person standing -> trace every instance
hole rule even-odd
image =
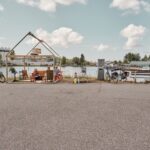
[[[50,67],[49,65],[46,71],[46,78],[47,82],[48,80],[52,81],[53,79],[53,72],[50,68]]]

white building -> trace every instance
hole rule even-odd
[[[2,55],[2,59],[5,64],[6,58],[7,53],[11,50],[9,48],[5,48],[1,47],[0,50],[0,54]]]

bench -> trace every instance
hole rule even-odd
[[[38,74],[39,74],[41,80],[43,80],[46,75],[46,71],[40,70],[38,70]],[[30,79],[32,82],[36,80],[35,77],[34,73],[32,73]]]

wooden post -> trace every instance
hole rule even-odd
[[[60,56],[60,65],[59,63],[60,67],[60,72],[61,70],[61,64],[62,66],[61,61],[62,58]]]
[[[55,73],[54,74],[55,66],[55,56],[53,56],[53,81],[55,81],[55,75],[54,77]]]
[[[135,72],[135,84],[136,82],[136,70]]]
[[[26,70],[25,58],[24,56],[24,62],[23,60],[24,64],[24,70]]]
[[[8,82],[8,57],[6,55],[6,82]]]

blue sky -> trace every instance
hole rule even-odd
[[[150,48],[149,50],[150,42],[150,20],[149,22],[150,14],[150,4],[149,0],[0,0],[0,46],[7,47],[13,47],[18,41],[22,37],[28,32],[31,31],[32,32],[49,43],[60,55],[65,56],[70,58],[74,56],[80,56],[81,53],[84,53],[85,57],[89,60],[93,60],[95,61],[99,58],[104,58],[107,60],[122,59],[125,54],[129,52],[139,52],[142,56],[145,54],[150,54]],[[28,48],[33,45],[35,41],[31,39],[27,39],[22,46],[17,49],[17,53],[25,53]]]

